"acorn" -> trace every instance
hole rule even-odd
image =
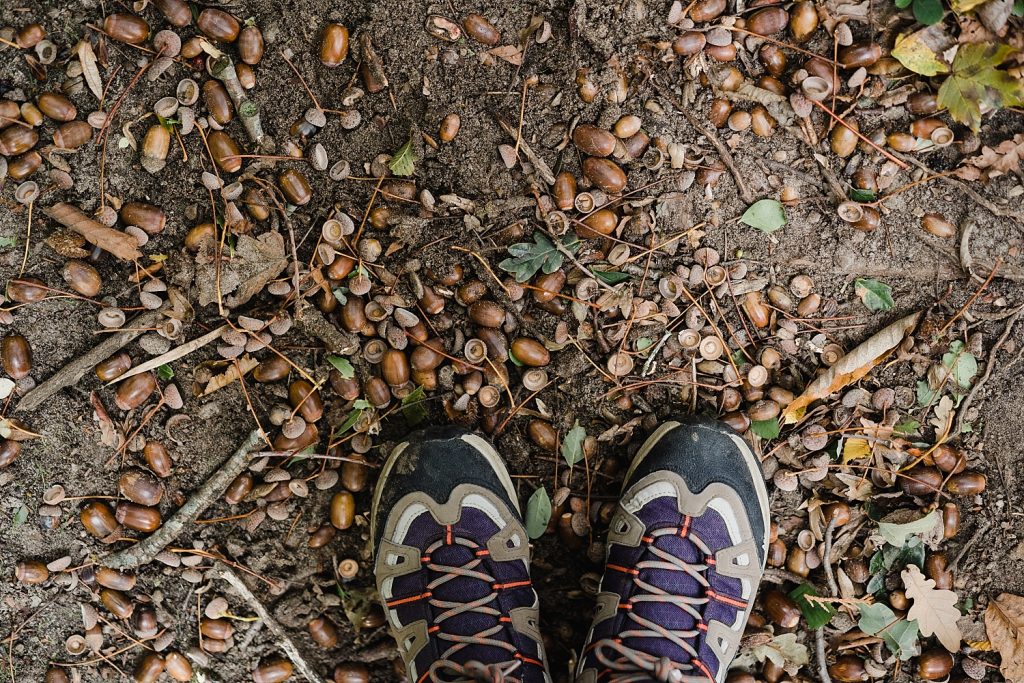
[[[751,130],[760,137],[770,137],[774,132],[776,124],[776,120],[769,113],[763,105],[758,104],[754,106],[750,113],[751,115]]]
[[[104,587],[122,591],[130,591],[135,587],[137,580],[136,575],[130,572],[124,572],[101,566],[97,566],[94,571],[95,579],[98,584]]]
[[[544,303],[552,301],[556,298],[564,285],[566,281],[567,277],[565,272],[561,270],[556,270],[551,273],[545,273],[537,276],[534,282],[536,289],[532,293],[534,300],[539,303]]]
[[[302,206],[306,204],[311,200],[312,192],[311,188],[307,179],[300,171],[293,169],[287,169],[278,175],[278,183],[287,200],[295,206]]]
[[[849,505],[844,502],[834,502],[822,506],[822,511],[825,523],[829,524],[834,522],[835,527],[842,526],[848,523],[851,518],[851,511]]]
[[[289,375],[291,371],[291,366],[285,358],[275,355],[267,358],[254,368],[252,372],[252,376],[257,382],[264,383],[270,383],[280,381],[286,379]]]
[[[120,352],[96,365],[94,369],[95,373],[100,381],[104,382],[108,382],[122,375],[133,366],[130,356],[124,352]]]
[[[793,5],[790,11],[789,24],[789,31],[796,43],[800,43],[807,42],[817,29],[819,22],[819,18],[814,3],[810,0],[801,0]]]
[[[877,229],[880,221],[880,213],[874,207],[863,205],[863,216],[852,224],[855,229],[869,233]]]
[[[440,124],[439,133],[439,137],[441,141],[447,143],[452,141],[457,135],[461,126],[461,117],[456,113],[453,112],[446,115]]]
[[[935,465],[943,472],[957,474],[965,470],[967,464],[965,455],[960,451],[945,444],[940,444],[933,449],[929,456],[931,463]]]
[[[859,124],[854,120],[847,120],[849,127],[842,125],[836,125],[832,130],[830,137],[830,145],[833,153],[842,158],[846,158],[853,154],[856,150],[859,139],[854,131],[859,130]]]
[[[16,156],[24,153],[32,149],[38,143],[39,137],[38,132],[33,128],[29,128],[22,126],[9,126],[0,133],[0,155],[9,156]]]
[[[683,56],[691,56],[699,53],[706,47],[706,37],[704,33],[696,31],[687,31],[678,36],[672,43],[672,50],[677,54]]]
[[[494,328],[498,328],[504,323],[505,317],[505,311],[500,305],[492,301],[483,300],[475,302],[469,306],[468,313],[469,317],[474,323],[483,327]]]
[[[794,628],[799,623],[801,614],[799,607],[788,595],[777,589],[769,589],[763,594],[762,603],[764,612],[772,622],[785,629]]]
[[[384,353],[384,357],[381,362],[381,376],[390,387],[399,387],[406,384],[409,380],[410,374],[410,367],[408,358],[404,352],[394,349],[390,349]]]
[[[952,588],[953,582],[953,572],[948,568],[946,555],[942,552],[935,552],[928,555],[924,563],[924,569],[927,577],[935,581],[935,588],[939,590],[948,590]]]
[[[901,488],[907,495],[918,496],[927,496],[935,494],[942,485],[944,478],[940,471],[934,467],[918,465],[905,472],[903,476],[899,478]]]
[[[573,132],[573,142],[583,153],[596,157],[608,157],[615,149],[616,138],[611,132],[590,124],[579,124]]]
[[[14,180],[22,180],[30,176],[38,170],[42,164],[42,157],[38,152],[33,150],[17,157],[9,162],[7,172],[9,177]]]
[[[577,190],[577,185],[576,180],[572,173],[565,171],[561,171],[556,177],[553,187],[553,193],[556,207],[562,211],[569,211],[573,209]]]
[[[348,491],[342,491],[335,494],[331,499],[329,516],[331,525],[340,530],[345,530],[352,526],[354,520],[355,510],[355,500],[353,494]]]
[[[8,439],[0,439],[0,469],[4,468],[12,464],[19,454],[21,449],[20,444],[16,441]]]
[[[383,408],[389,405],[391,401],[391,393],[390,389],[385,381],[379,377],[370,377],[364,384],[363,391],[367,400],[376,407]]]
[[[75,106],[68,98],[61,94],[52,92],[46,92],[38,96],[37,103],[39,110],[48,117],[53,120],[61,122],[69,122],[75,119],[77,115],[77,110]]]
[[[697,0],[690,11],[689,16],[693,21],[698,23],[711,21],[721,15],[725,10],[727,5],[726,0]]]
[[[115,13],[107,16],[103,23],[103,29],[106,34],[113,39],[122,42],[135,45],[141,44],[149,37],[150,27],[144,19],[134,14],[126,13]]]
[[[137,683],[156,683],[160,676],[164,670],[164,659],[154,652],[149,652],[142,656],[139,660],[133,672],[133,680]]]
[[[122,207],[119,214],[122,221],[127,224],[139,227],[152,236],[163,231],[166,224],[166,214],[159,207],[143,202],[127,202]]]
[[[736,59],[737,52],[735,44],[730,43],[725,45],[710,45],[705,48],[705,54],[718,62],[727,63]]]
[[[945,503],[941,509],[943,525],[943,534],[944,538],[949,539],[955,537],[959,531],[960,517],[959,509],[955,503]]]
[[[313,641],[319,646],[325,649],[330,649],[336,646],[338,641],[338,634],[337,629],[333,622],[327,617],[318,617],[309,622],[308,626],[308,630]]]
[[[64,671],[64,670],[57,667],[50,667],[46,672],[44,678],[44,683],[70,683],[70,679]]]
[[[207,81],[203,84],[202,89],[205,104],[210,114],[215,121],[223,126],[231,122],[234,116],[234,110],[231,100],[225,87],[221,81],[212,79]]]
[[[970,496],[977,495],[985,491],[987,481],[987,477],[979,472],[967,471],[958,474],[954,474],[950,479],[947,487],[949,491],[955,495],[962,496]]]
[[[274,658],[263,661],[252,673],[253,683],[281,683],[289,679],[292,675],[293,671],[293,667],[290,661],[280,658]]]
[[[46,37],[46,32],[44,27],[38,23],[29,23],[19,30],[16,36],[16,43],[19,48],[24,49],[29,49],[34,47]]]
[[[837,658],[835,663],[828,667],[828,672],[832,679],[841,683],[860,683],[869,679],[869,676],[865,669],[864,664],[862,659],[854,655],[842,655]]]
[[[886,138],[886,144],[891,148],[900,152],[911,152],[917,147],[917,140],[914,136],[907,133],[897,131],[889,134]]]
[[[153,506],[159,504],[163,494],[163,488],[158,479],[152,474],[144,470],[136,468],[131,468],[123,472],[119,479],[119,492],[126,498],[132,502],[147,506]]]
[[[49,571],[44,563],[39,561],[18,561],[15,566],[15,576],[16,580],[23,584],[30,585],[39,584],[45,582],[49,577]]]
[[[532,367],[542,367],[550,364],[550,352],[538,341],[530,338],[522,337],[518,337],[512,342],[510,351],[513,357],[525,366]]]
[[[208,7],[200,12],[197,21],[197,26],[201,32],[214,41],[232,43],[238,38],[241,26],[238,20],[230,14],[219,9]]]
[[[715,98],[711,104],[708,117],[711,123],[717,128],[721,128],[725,126],[732,111],[733,107],[731,101],[725,98]]]
[[[187,26],[191,23],[192,19],[191,9],[185,0],[154,0],[153,3],[157,10],[161,12],[171,25],[180,28]]]
[[[143,456],[147,465],[158,477],[163,478],[170,476],[172,468],[172,460],[166,446],[159,442],[150,440],[146,442],[143,451]]]
[[[226,173],[235,173],[241,169],[243,160],[239,156],[241,152],[240,148],[230,135],[223,131],[215,131],[208,133],[207,142],[212,156],[218,167]]]
[[[365,664],[356,662],[338,664],[334,669],[332,678],[334,683],[369,683],[370,679],[369,671]]]
[[[255,26],[250,25],[243,28],[240,32],[238,38],[238,45],[239,55],[244,63],[251,65],[257,65],[261,60],[264,53],[264,40],[261,31]]]
[[[161,524],[161,515],[157,508],[144,506],[133,503],[122,502],[117,506],[115,517],[118,522],[128,528],[145,533],[154,532]]]
[[[544,450],[551,452],[557,451],[558,447],[558,438],[557,433],[553,426],[547,421],[539,419],[531,419],[528,425],[528,433],[532,441],[539,447]]]
[[[917,672],[919,677],[925,680],[932,681],[945,679],[949,674],[954,664],[953,656],[946,649],[934,648],[922,652],[918,660]]]
[[[19,380],[28,376],[32,366],[32,353],[30,345],[25,337],[16,333],[10,333],[4,337],[0,345],[0,352],[4,370],[12,379]]]
[[[157,388],[157,381],[152,372],[145,372],[128,378],[119,384],[115,392],[115,403],[120,410],[127,411],[132,410],[142,405]]]
[[[751,322],[757,328],[764,328],[768,326],[771,318],[771,311],[764,303],[759,292],[748,292],[744,297],[743,304],[743,308]]]
[[[838,51],[838,60],[846,69],[852,69],[871,66],[877,62],[882,56],[882,49],[879,44],[871,42],[860,42],[844,47]]]
[[[583,170],[586,177],[601,189],[610,194],[617,194],[623,190],[627,180],[625,172],[617,165],[609,159],[598,157],[589,157],[583,161]]]
[[[338,24],[327,24],[324,29],[320,45],[319,56],[321,63],[330,68],[337,67],[345,61],[349,50],[349,32],[346,26]]]
[[[154,124],[148,128],[141,146],[141,164],[146,171],[152,174],[159,173],[166,165],[166,160],[170,147],[170,133],[162,124]]]
[[[320,393],[308,380],[300,378],[293,381],[289,387],[289,400],[293,408],[297,408],[298,412],[307,423],[316,423],[323,415],[324,407],[322,398]]]
[[[957,232],[956,226],[946,219],[942,214],[930,212],[921,217],[921,227],[927,232],[941,238],[950,238],[956,236]]]
[[[135,605],[130,596],[120,591],[109,589],[102,589],[99,594],[100,600],[104,607],[116,617],[120,619],[126,619],[130,618],[134,611]]]
[[[501,38],[500,33],[494,25],[484,16],[476,13],[471,13],[463,19],[462,25],[468,35],[479,43],[490,46],[495,46],[500,42]]]
[[[344,487],[349,491],[355,493],[360,492],[366,489],[369,483],[369,478],[370,470],[365,464],[361,464],[366,461],[363,456],[353,453],[352,458],[361,462],[346,461],[342,463],[341,472],[341,480]]]
[[[777,46],[771,43],[765,43],[759,50],[758,54],[760,60],[767,70],[772,76],[779,77],[784,73],[787,62],[786,54]],[[796,3],[799,5],[804,3]]]
[[[906,104],[908,109],[912,114],[919,115],[930,115],[940,110],[936,93],[922,91],[909,96]]]
[[[760,9],[756,11],[747,18],[746,23],[746,29],[758,35],[770,35],[775,34],[783,30],[786,26],[789,20],[789,15],[783,8],[776,6],[771,6]]]
[[[53,141],[55,146],[62,149],[72,150],[80,147],[91,140],[92,134],[92,128],[87,122],[75,120],[63,124],[53,133]]]
[[[247,495],[251,492],[254,486],[254,480],[251,474],[247,472],[243,472],[236,477],[228,486],[224,494],[224,500],[230,505],[235,505],[243,501]]]
[[[613,210],[602,208],[592,213],[582,220],[583,225],[576,226],[576,231],[579,237],[585,239],[597,239],[612,234],[618,224],[618,218]]]

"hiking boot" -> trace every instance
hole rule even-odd
[[[420,431],[394,449],[384,465],[374,493],[371,523],[377,588],[410,681],[474,681],[530,683],[549,683],[538,621],[538,602],[529,573],[529,543],[511,478],[494,448],[480,437],[449,426]]]
[[[763,573],[769,532],[769,504],[758,458],[736,433],[716,421],[690,419],[665,423],[651,435],[634,458],[624,482],[624,492],[610,526],[607,542],[607,562],[597,599],[594,620],[579,664],[578,683],[645,681],[722,682],[737,651]]]

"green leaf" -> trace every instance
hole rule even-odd
[[[0,237],[0,248],[3,248],[15,246],[17,242],[17,238],[13,237]]]
[[[900,9],[904,9],[910,6],[912,0],[895,0],[896,7]]]
[[[772,199],[762,199],[751,205],[740,218],[741,222],[769,234],[774,232],[786,224],[786,218],[783,206],[779,201]]]
[[[888,605],[882,603],[860,604],[860,616],[857,627],[867,635],[875,635],[887,627],[898,621],[898,618]]]
[[[570,467],[583,458],[583,442],[586,436],[586,432],[584,428],[580,426],[577,420],[572,429],[571,428],[564,438],[561,445],[561,454],[563,458]]]
[[[373,407],[367,400],[363,399],[356,399],[353,404],[353,408],[358,410],[369,409]]]
[[[978,372],[978,366],[976,358],[970,353],[964,350],[966,345],[961,341],[957,340],[950,344],[950,352],[943,355],[942,362],[950,371],[950,377],[960,388],[967,389]]]
[[[12,527],[18,527],[26,522],[28,515],[28,509],[25,505],[21,505],[14,513],[12,520]]]
[[[920,406],[927,406],[933,404],[939,397],[939,393],[931,388],[927,381],[921,380],[917,382],[916,396],[919,407]]]
[[[625,273],[614,271],[603,271],[595,269],[592,269],[594,276],[607,284],[613,285],[629,279],[629,275]]]
[[[397,176],[408,176],[412,175],[414,171],[415,155],[412,144],[412,138],[400,148],[392,157],[388,164],[391,171]]]
[[[993,110],[1024,104],[1024,81],[1016,79],[1008,73],[997,69],[1014,51],[1011,46],[992,43],[968,43],[960,46],[953,61],[953,73],[941,84],[937,97],[939,105],[948,109],[954,120],[967,125],[976,132],[980,129],[982,110]]]
[[[350,361],[346,358],[334,355],[329,355],[325,358],[341,376],[344,379],[352,379],[355,375],[355,370]]]
[[[423,404],[426,398],[425,392],[422,386],[418,387],[402,399],[401,404],[403,415],[410,426],[415,427],[427,420],[428,414]]]
[[[337,301],[342,305],[345,305],[347,302],[347,298],[346,294],[347,290],[345,287],[336,287],[332,289],[332,293]]]
[[[869,310],[874,311],[890,311],[894,306],[894,302],[892,296],[891,287],[886,284],[874,279],[862,279],[860,278],[855,281],[855,292]]]
[[[1017,17],[1024,17],[1024,0],[1015,0],[1012,10],[1012,14]]]
[[[927,25],[931,25],[936,24],[941,21],[944,13],[944,9],[940,0],[913,0],[913,13],[916,20],[922,24]]]
[[[879,532],[888,543],[900,549],[906,544],[908,537],[925,534],[932,530],[938,522],[939,512],[934,510],[928,514],[918,519],[905,523],[897,523],[879,522]]]
[[[773,439],[778,437],[780,433],[780,424],[778,418],[758,421],[751,421],[750,428],[755,434],[764,439]]]
[[[157,369],[157,374],[160,379],[165,381],[169,380],[174,377],[175,373],[172,367],[166,364],[161,364]]]
[[[508,247],[508,252],[512,256],[499,263],[499,268],[514,275],[517,282],[526,282],[540,271],[549,274],[560,268],[564,260],[564,254],[558,250],[552,241],[545,235],[539,231],[535,231],[533,235],[533,243],[526,242],[514,244]],[[561,238],[561,246],[571,253],[575,253],[580,243],[576,235],[568,235]]]
[[[803,583],[788,594],[797,603],[807,623],[810,630],[815,630],[827,624],[836,613],[836,609],[830,605],[823,603],[807,601],[807,596],[819,596],[811,584]]]
[[[849,189],[849,197],[852,201],[859,202],[874,202],[877,196],[877,192],[873,190],[869,190],[854,188]]]
[[[922,75],[931,76],[950,72],[950,66],[943,55],[955,44],[951,36],[943,30],[942,26],[929,26],[914,32],[897,36],[891,54],[895,58],[905,67],[909,70]]]
[[[526,530],[530,539],[536,539],[543,535],[546,529],[551,516],[552,509],[550,499],[545,488],[542,486],[532,494],[527,503],[526,516]]]
[[[894,431],[906,435],[912,435],[917,433],[920,427],[920,422],[911,418],[897,424],[893,427]]]
[[[918,655],[920,651],[918,643],[919,629],[917,620],[899,620],[880,634],[889,649],[895,656],[904,661]]]
[[[342,435],[352,428],[359,419],[362,413],[362,409],[358,407],[350,412],[343,423],[333,431],[332,438]]]

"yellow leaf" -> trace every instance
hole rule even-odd
[[[950,66],[941,59],[942,52],[947,48],[947,37],[941,28],[931,26],[910,34],[899,35],[890,54],[906,68],[916,73],[927,76],[932,76],[950,71]]]
[[[856,459],[868,457],[871,453],[871,445],[866,439],[852,438],[845,441],[843,450],[842,459],[844,465]]]
[[[963,14],[973,10],[986,2],[988,0],[950,0],[950,6],[953,11],[959,14]]]
[[[990,640],[977,641],[965,640],[965,644],[972,649],[979,651],[988,652],[994,651],[994,647]]]
[[[863,377],[892,351],[916,325],[920,317],[918,312],[897,321],[884,328],[847,354],[805,388],[802,394],[787,406],[782,416],[784,423],[790,424],[798,421],[808,406],[816,400],[820,400]]]

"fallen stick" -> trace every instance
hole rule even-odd
[[[701,124],[695,115],[675,102],[670,100],[676,108],[690,123],[698,132],[708,139],[718,152],[722,160],[734,178],[740,198],[748,205],[753,204],[755,200],[746,185],[727,146],[720,140],[715,132]]]
[[[233,454],[217,467],[214,472],[194,494],[156,531],[135,545],[99,559],[99,564],[114,569],[132,568],[147,564],[151,561],[210,505],[221,496],[228,486],[245,468],[252,457],[251,451],[260,439],[260,430],[253,430]]]
[[[278,644],[302,676],[311,683],[324,683],[323,679],[318,675],[315,669],[302,655],[283,627],[275,620],[260,599],[255,595],[238,575],[223,563],[217,562],[215,567],[223,579],[229,583],[246,601],[259,616],[263,623],[274,635]]]
[[[258,147],[263,147],[265,140],[265,135],[261,125],[261,121],[257,105],[249,99],[238,78],[236,70],[230,57],[223,55],[213,60],[210,70],[211,74],[223,83],[249,137]]]
[[[340,329],[326,319],[318,309],[307,301],[301,298],[297,301],[294,323],[299,330],[322,341],[330,353],[346,356],[356,353],[359,349],[359,341],[354,335]]]
[[[28,412],[37,408],[62,389],[76,384],[83,375],[93,369],[95,365],[109,357],[149,329],[154,327],[161,320],[162,308],[140,314],[128,322],[124,330],[111,333],[101,342],[70,362],[41,384],[24,396],[15,408],[15,412]]]
[[[520,148],[535,167],[539,176],[549,185],[553,185],[555,181],[555,176],[548,165],[532,148],[519,133],[519,131],[505,120],[499,117],[497,120],[501,128],[516,141]]]
[[[156,368],[160,366],[177,360],[220,338],[221,334],[227,329],[228,325],[223,325],[200,337],[185,343],[163,354],[132,368],[125,373],[107,383],[108,386],[124,380],[130,377]]]

